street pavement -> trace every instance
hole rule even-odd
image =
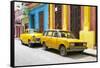
[[[81,62],[94,61],[98,60],[96,58],[96,57],[91,56],[89,55],[77,53],[69,53],[68,56],[64,57],[59,55],[59,52],[55,50],[52,49],[52,50],[47,51],[43,50],[43,48],[41,46],[31,47],[26,46],[21,44],[20,40],[19,39],[15,39],[15,66],[19,66],[30,65],[35,65],[50,64],[65,63]]]

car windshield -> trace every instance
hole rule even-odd
[[[75,36],[70,32],[64,31],[60,31],[61,35],[61,37],[71,38],[75,38]]]
[[[28,33],[32,34],[30,33],[38,32],[38,31],[33,29],[29,29],[28,32]]]

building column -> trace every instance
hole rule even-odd
[[[32,22],[31,15],[29,15],[29,29],[31,29],[31,24]],[[23,25],[25,26],[25,24]],[[25,28],[26,27],[24,27],[24,28]]]
[[[55,9],[54,4],[50,4],[49,9],[50,13],[49,14],[49,21],[50,27],[48,28],[53,29],[55,28]]]
[[[41,29],[39,27],[40,23],[39,25],[39,13],[37,13],[39,12],[35,13],[35,20],[34,18],[35,22],[34,20],[35,29],[37,30]]]
[[[62,5],[62,30],[64,30],[68,31],[69,29],[69,23],[70,19],[69,21],[70,17],[69,15],[71,14],[69,13],[70,11],[69,7],[70,9],[69,5]]]
[[[96,29],[96,7],[91,7],[91,20],[90,29],[91,31],[95,31]]]
[[[47,4],[44,10],[44,30],[43,28],[44,31],[48,29],[48,22],[49,24],[48,18],[49,20],[48,15],[48,6]]]
[[[84,21],[83,28],[84,26],[83,30],[88,31],[90,30],[90,7],[88,6],[84,6]]]
[[[93,37],[92,35],[93,39],[93,47],[97,47],[96,42],[96,7],[91,7],[91,13],[90,11],[91,15],[91,22],[90,27],[90,31],[93,32]]]
[[[81,6],[81,30],[83,30],[84,22],[84,6]]]

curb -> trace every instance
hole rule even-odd
[[[83,54],[89,55],[95,57],[97,57],[97,55],[89,53],[83,52]]]

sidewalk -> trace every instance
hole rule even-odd
[[[96,57],[97,55],[97,49],[86,49],[85,51],[84,49],[84,53],[91,55]]]

